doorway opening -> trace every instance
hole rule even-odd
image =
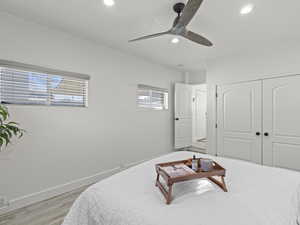
[[[192,150],[201,152],[206,153],[207,147],[207,85],[205,84],[202,84],[198,85],[192,85]]]
[[[207,153],[207,94],[206,73],[194,74],[185,73],[185,83],[175,83],[175,94],[174,127],[175,128],[174,137],[175,142],[174,143],[175,149],[181,149],[199,152],[203,153]]]

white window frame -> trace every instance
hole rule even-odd
[[[136,99],[137,107],[141,109],[146,109],[158,111],[165,111],[169,109],[169,90],[164,88],[156,87],[151,86],[142,84],[138,84],[137,87],[136,95]],[[161,93],[164,95],[164,99],[162,105],[161,103],[161,108],[154,104],[153,98],[153,93]],[[149,100],[148,104],[140,104],[139,102],[140,92],[143,91],[148,92]]]
[[[2,91],[0,91],[0,100],[1,104],[22,105],[27,105],[50,106],[56,106],[79,107],[88,107],[88,89],[90,77],[89,75],[82,74],[51,69],[43,67],[16,62],[14,61],[0,60],[0,68],[5,69],[16,71],[19,71],[26,74],[26,72],[39,74],[37,75],[41,77],[44,75],[46,76],[43,79],[47,80],[46,85],[46,91],[47,99],[45,103],[27,103],[17,102],[6,102],[1,99],[3,99],[1,95]],[[49,80],[55,78],[53,77],[58,76],[66,79],[67,81],[72,82],[77,81],[84,85],[83,92],[82,96],[83,98],[82,104],[76,104],[76,102],[61,102],[57,101],[57,99],[50,100],[51,92],[53,95],[53,87],[50,87]],[[61,89],[62,92],[66,91],[66,92],[66,96],[70,95],[71,96],[73,90],[67,89]],[[1,83],[2,79],[0,76],[0,89],[1,87]],[[67,93],[69,90],[71,93]],[[76,96],[81,96],[80,94]],[[55,94],[59,95],[60,93]]]

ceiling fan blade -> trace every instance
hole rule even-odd
[[[182,15],[181,15],[179,20],[176,26],[174,27],[177,28],[184,27],[188,25],[200,7],[203,1],[204,0],[189,0],[183,10]]]
[[[202,45],[210,47],[213,46],[213,43],[204,37],[191,31],[186,31],[181,34],[180,35],[192,41]]]
[[[129,40],[129,42],[133,42],[142,40],[149,39],[157,37],[168,34],[170,34],[170,31],[165,31],[167,32],[163,32],[154,34],[141,37],[135,39]]]

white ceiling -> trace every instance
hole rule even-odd
[[[162,37],[135,43],[128,43],[127,40],[144,35],[164,31],[169,29],[176,15],[172,9],[173,4],[181,0],[115,0],[116,4],[113,8],[104,7],[101,0],[0,0],[0,10],[56,28],[69,32],[76,35],[114,47],[168,66],[176,67],[182,63],[187,70],[201,70],[206,61],[219,57],[240,53],[244,51],[259,51],[264,45],[276,45],[283,42],[293,41],[300,38],[300,0],[205,0],[189,27],[190,29],[207,37],[214,43],[214,47],[210,48],[200,46],[184,39],[178,45],[170,44],[171,36]],[[239,15],[240,8],[247,3],[253,3],[256,7],[251,14],[244,16]]]

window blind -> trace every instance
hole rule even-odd
[[[138,86],[137,93],[137,103],[138,107],[148,108],[158,110],[164,110],[168,109],[168,90],[166,89],[139,84]]]
[[[35,72],[27,70],[18,69],[0,66],[0,99],[2,104],[16,104],[39,105],[71,106],[83,107],[87,106],[87,100],[88,80],[74,76],[57,75],[40,72]]]

